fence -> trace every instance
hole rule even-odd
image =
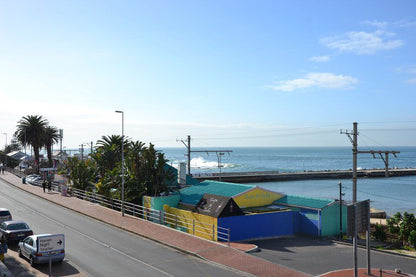
[[[207,238],[207,233],[210,240],[217,241],[224,241],[230,244],[230,229],[202,222],[173,214],[171,214],[161,210],[156,210],[139,205],[128,202],[124,202],[124,212],[134,217],[151,221],[155,223],[167,226],[178,230],[183,231],[202,238]],[[103,206],[119,211],[122,209],[122,203],[119,199],[109,198],[98,194],[77,189],[72,189],[67,192],[73,196],[90,202],[97,203]]]
[[[161,210],[156,210],[128,202],[124,202],[124,212],[132,216],[150,221],[177,229],[202,238],[208,238],[214,241],[222,241],[230,243],[230,228],[224,228],[220,226],[215,226],[215,224],[209,224],[173,214],[171,214]],[[99,194],[72,188],[66,192],[70,195],[90,202],[97,203],[101,205],[118,211],[122,211],[122,201],[118,199],[106,197]],[[61,192],[62,186],[59,182],[51,181],[51,190]],[[19,177],[25,177],[25,174],[15,169],[9,169],[10,172]],[[29,183],[33,185],[42,187],[42,180]]]

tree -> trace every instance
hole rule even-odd
[[[44,145],[46,149],[48,159],[49,167],[52,167],[52,145],[58,142],[60,135],[59,131],[56,127],[50,126],[49,125],[45,127],[44,136]]]
[[[388,228],[391,233],[394,234],[398,235],[398,239],[401,241],[402,245],[407,245],[412,232],[416,230],[416,219],[414,215],[415,214],[410,214],[406,212],[405,211],[403,215],[399,212],[398,212],[391,218],[387,220]]]
[[[118,165],[116,164],[121,162],[121,152],[122,136],[116,135],[110,136],[103,136],[102,139],[97,141],[97,147],[95,152],[91,155],[93,159],[97,164],[97,168],[101,177],[103,177],[106,171],[111,171]],[[125,140],[125,147],[129,144],[127,140]],[[125,152],[128,150],[128,146],[124,148]]]
[[[68,162],[67,166],[69,170],[69,177],[72,182],[74,188],[85,190],[89,187],[94,185],[95,174],[95,170],[93,164],[90,164],[89,161],[84,161],[74,157],[71,158],[68,158]]]
[[[17,139],[23,146],[28,144],[32,146],[34,152],[35,158],[35,162],[37,166],[37,171],[39,171],[39,155],[40,149],[44,146],[45,130],[46,126],[48,126],[48,120],[39,115],[30,115],[22,117],[18,122],[17,129],[14,135]]]

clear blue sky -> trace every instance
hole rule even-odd
[[[153,143],[158,147],[183,145],[175,140],[191,135],[196,146],[350,146],[347,136],[339,134],[339,129],[351,129],[354,121],[359,123],[359,145],[416,145],[416,1],[251,1],[245,0],[209,1],[1,1],[0,16],[0,133],[7,133],[9,141],[21,116],[39,114],[50,120],[50,124],[64,129],[64,144],[68,148],[99,139],[102,135],[121,134],[121,116],[113,111],[125,111],[125,135],[133,139]],[[5,145],[5,135],[1,135],[0,144]]]

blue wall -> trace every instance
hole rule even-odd
[[[295,233],[294,227],[297,213],[292,211],[286,211],[280,212],[259,214],[218,218],[218,226],[225,228],[230,228],[231,232],[231,241],[239,241],[253,239],[274,237],[283,236],[294,235]]]
[[[320,216],[317,211],[304,209],[300,209],[298,212],[298,227],[297,232],[303,234],[315,236],[320,236],[319,229],[319,218]]]

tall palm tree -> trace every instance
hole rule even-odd
[[[23,145],[27,145],[28,144],[32,146],[34,152],[36,165],[37,165],[37,171],[39,171],[39,153],[42,146],[44,146],[45,129],[48,124],[48,120],[39,115],[29,115],[22,117],[18,122],[17,129],[15,133],[15,136],[19,142]]]
[[[50,167],[52,167],[52,145],[58,142],[60,135],[59,131],[56,127],[47,125],[45,128],[44,139],[44,145],[46,148],[48,158],[49,166]]]

